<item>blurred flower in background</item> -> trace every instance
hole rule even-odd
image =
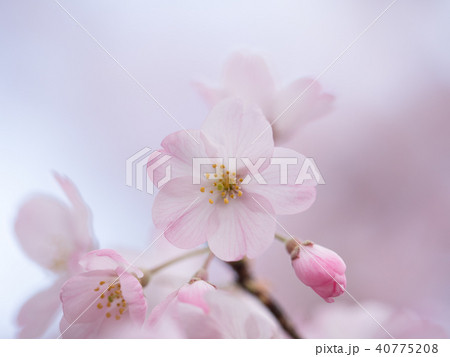
[[[341,56],[340,55],[392,1],[365,3],[355,1],[309,3],[286,1],[279,3],[249,1],[214,4],[199,2],[163,4],[145,1],[129,4],[106,1],[67,1],[61,3],[110,53],[106,54],[55,2],[18,1],[0,3],[0,131],[1,185],[0,224],[2,251],[8,252],[2,261],[2,283],[12,287],[1,306],[0,337],[20,336],[16,322],[21,305],[44,287],[53,284],[56,277],[47,275],[23,254],[22,246],[32,259],[37,260],[14,234],[14,220],[24,197],[31,191],[58,192],[49,173],[54,169],[67,174],[76,182],[95,215],[96,231],[101,247],[116,248],[120,251],[141,252],[156,234],[150,214],[153,197],[125,186],[125,160],[143,147],[157,147],[167,133],[179,130],[178,124],[119,67],[110,54],[151,93],[164,108],[187,128],[199,128],[209,109],[191,86],[192,81],[215,84],[221,89],[221,68],[236,50],[260,54],[269,69],[271,87],[286,88],[300,78],[313,78],[332,65],[319,80],[323,93],[334,97],[333,110],[323,110],[321,119],[295,124],[282,144],[315,159],[327,184],[318,186],[316,202],[308,212],[279,220],[293,236],[317,242],[339,253],[347,264],[347,293],[328,306],[311,289],[299,284],[282,244],[275,244],[252,264],[256,274],[283,305],[306,337],[388,337],[372,316],[395,337],[444,337],[450,333],[449,317],[450,220],[449,114],[450,110],[450,53],[447,44],[449,2],[442,0],[429,4],[416,0],[396,3]],[[149,309],[191,277],[175,268],[153,280],[166,291],[151,298]],[[147,267],[180,250],[158,242],[145,257]],[[233,277],[229,270],[212,264],[211,277],[226,284]],[[355,329],[337,328],[344,317]],[[55,324],[45,336],[56,337],[59,331]],[[29,301],[48,301],[37,296]],[[57,211],[66,216],[67,207]],[[366,313],[355,300],[371,313]]]

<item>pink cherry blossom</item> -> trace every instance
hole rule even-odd
[[[208,283],[200,280],[190,284],[187,284],[177,291],[170,295],[152,311],[147,324],[148,333],[153,337],[164,338],[273,338],[280,334],[276,324],[259,305],[259,303],[244,296],[215,289]]]
[[[140,328],[145,319],[147,307],[142,287],[139,279],[143,277],[143,272],[132,266],[123,258],[113,250],[103,249],[90,252],[79,262],[85,271],[69,279],[62,287],[60,297],[62,302],[64,315],[60,324],[61,333],[63,338],[93,338],[120,337],[120,330],[133,327]]]
[[[305,159],[301,154],[289,149],[275,147],[270,127],[258,107],[245,106],[241,100],[229,99],[217,105],[209,115],[200,130],[179,131],[168,136],[163,140],[161,152],[171,156],[170,164],[172,171],[171,180],[166,183],[156,197],[153,208],[153,220],[157,228],[164,230],[166,238],[177,247],[188,249],[207,242],[213,253],[221,259],[227,261],[238,260],[246,255],[251,258],[256,257],[267,249],[273,240],[275,231],[274,215],[295,214],[308,209],[315,200],[315,182],[295,183],[300,168]],[[269,158],[296,158],[298,164],[289,170],[286,185],[280,181],[280,166],[269,164]],[[260,159],[264,161],[259,171],[266,184],[261,184],[249,174],[250,181],[247,185],[245,180],[250,171],[243,163],[243,158],[247,158],[254,164]],[[209,158],[218,164],[202,165],[203,174],[198,177],[200,184],[193,183],[193,158]],[[229,158],[237,158],[236,168],[227,167]],[[163,173],[152,172],[155,183]],[[158,170],[165,171],[162,165]]]
[[[345,274],[346,266],[342,258],[333,251],[311,242],[307,242],[299,243],[292,239],[287,244],[288,251],[291,255],[292,265],[297,276],[304,284],[310,287],[327,302],[334,302],[333,297],[337,297],[344,293],[346,285],[346,278]]]
[[[297,127],[301,126],[313,119],[318,118],[330,112],[334,99],[332,95],[322,92],[320,84],[312,79],[308,78],[301,78],[278,90],[276,88],[275,83],[263,58],[256,55],[246,55],[237,52],[229,58],[224,68],[222,88],[214,88],[201,83],[195,83],[196,88],[210,108],[224,98],[234,96],[241,98],[250,104],[255,104],[262,108],[266,117],[273,125],[275,141],[280,142],[288,140],[295,132]]]
[[[209,307],[205,300],[204,295],[209,291],[215,290],[214,286],[203,280],[196,279],[186,284],[168,296],[152,310],[147,323],[147,327],[152,336],[167,337],[169,333],[171,337],[176,337],[180,338],[184,337],[184,333],[178,323],[177,308],[178,304],[187,304],[190,306],[194,306],[206,313],[209,311]]]
[[[37,195],[31,198],[20,207],[15,223],[15,230],[18,241],[27,256],[45,269],[55,273],[58,277],[53,284],[32,296],[22,307],[18,316],[18,324],[21,328],[19,338],[33,338],[41,336],[50,325],[60,305],[58,294],[63,282],[71,275],[79,271],[78,259],[90,250],[94,249],[96,244],[92,231],[91,215],[90,210],[84,202],[76,187],[68,178],[55,174],[56,179],[66,195],[71,205],[69,206],[55,198],[45,195]]]

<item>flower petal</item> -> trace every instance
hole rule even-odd
[[[128,308],[131,320],[139,325],[141,325],[144,321],[146,316],[147,308],[146,300],[144,296],[142,285],[136,277],[132,275],[127,273],[123,273],[120,277],[120,281],[122,293],[124,298],[128,304]]]
[[[241,98],[247,103],[259,105],[265,112],[274,95],[275,89],[275,84],[265,61],[261,56],[250,54],[234,53],[230,58],[225,65],[223,77],[224,81],[225,89],[228,95],[235,96]]]
[[[225,261],[235,261],[241,259],[246,255],[251,259],[261,254],[273,242],[276,223],[267,213],[274,214],[273,210],[269,202],[263,197],[255,194],[249,195],[244,195],[226,205],[219,201],[221,208],[214,211],[213,219],[216,225],[213,233],[209,236],[208,241],[209,246],[213,253],[219,258]]]
[[[70,257],[76,249],[76,245],[73,233],[73,223],[71,213],[68,207],[56,199],[49,196],[40,195],[32,198],[20,207],[15,224],[15,230],[18,240],[26,254],[33,260],[44,268],[59,272],[65,271],[69,268],[67,264]]]
[[[269,201],[277,215],[295,214],[307,210],[315,202],[316,194],[315,181],[310,180],[306,181],[302,184],[295,184],[301,170],[302,166],[305,161],[305,157],[293,150],[289,149],[276,147],[271,158],[294,159],[298,164],[291,164],[284,166],[285,174],[282,174],[282,165],[278,164],[270,164],[261,174],[267,184],[259,184],[253,180],[245,187],[246,192],[250,192],[253,194],[258,194],[264,197]]]
[[[103,309],[97,308],[97,304],[100,303],[100,296],[103,292],[102,289],[95,291],[101,281],[106,282],[101,286],[106,290],[109,285],[117,278],[117,275],[107,271],[90,271],[92,272],[83,273],[73,277],[66,282],[62,287],[60,296],[63,303],[63,310],[65,319],[70,323],[77,322],[90,322],[99,319],[106,318]]]
[[[205,242],[212,223],[208,220],[215,207],[208,202],[209,197],[207,194],[200,191],[200,185],[196,185],[192,184],[192,177],[182,177],[171,180],[167,183],[157,195],[153,207],[153,220],[157,228],[165,229],[164,235],[171,243],[180,248],[192,248]]]
[[[180,302],[184,303],[188,303],[195,306],[200,307],[207,314],[209,310],[209,307],[204,298],[205,293],[216,290],[214,286],[203,280],[199,280],[185,285],[179,289],[177,297]]]
[[[254,163],[261,157],[270,157],[273,152],[274,146],[271,127],[258,107],[254,106],[245,106],[243,101],[234,98],[230,98],[221,102],[214,107],[203,124],[202,129],[209,141],[217,145],[218,156],[224,158],[226,163],[229,158],[249,158]],[[242,164],[241,160],[238,160],[238,171]],[[208,157],[213,157],[210,152]]]
[[[208,107],[208,108],[212,108],[218,102],[226,97],[226,92],[222,89],[217,89],[213,87],[203,83],[196,81],[192,83],[193,86],[197,92],[202,98]]]
[[[86,271],[99,270],[110,270],[114,271],[120,275],[125,269],[129,273],[134,273],[137,277],[141,278],[143,275],[142,271],[132,266],[120,255],[115,251],[111,249],[101,249],[99,250],[91,251],[82,258],[81,258],[79,263]]]
[[[42,336],[50,325],[57,314],[58,308],[60,307],[59,292],[63,283],[63,279],[58,279],[49,287],[35,294],[27,300],[21,308],[17,318],[17,322],[21,329],[18,335],[19,338],[37,338]]]
[[[74,237],[80,250],[86,251],[98,246],[94,237],[92,223],[92,214],[90,208],[86,205],[77,188],[68,178],[55,173],[54,176],[57,181],[65,193],[72,205],[72,214],[74,233]]]
[[[331,94],[323,93],[319,83],[309,78],[303,78],[295,81],[277,93],[274,101],[273,112],[271,116],[271,120],[273,124],[274,135],[277,141],[283,141],[287,140],[295,133],[297,128],[303,125],[309,121],[320,117],[327,114],[331,111],[334,98]]]

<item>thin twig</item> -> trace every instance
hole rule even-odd
[[[228,263],[237,274],[236,283],[242,288],[260,300],[277,320],[283,329],[291,338],[298,339],[302,338],[293,325],[289,318],[272,296],[264,289],[256,283],[250,271],[246,260],[242,260],[235,262],[230,262]]]
[[[174,258],[158,266],[153,268],[146,271],[147,274],[152,275],[169,266],[183,260],[199,255],[207,253],[210,251],[209,248],[203,248],[197,250],[191,251],[187,253]]]

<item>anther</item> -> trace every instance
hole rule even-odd
[[[205,192],[205,187],[201,187],[200,190],[201,192]]]
[[[215,202],[211,199],[209,199],[209,203],[212,204]]]
[[[229,203],[229,200],[226,198],[224,198],[224,203],[227,204]]]

